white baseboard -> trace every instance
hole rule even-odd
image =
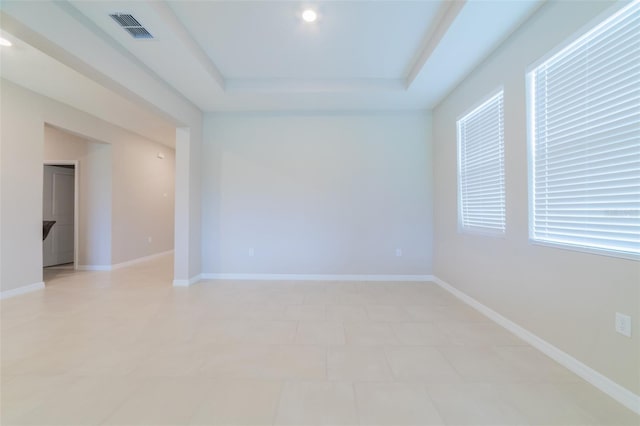
[[[119,269],[148,261],[170,254],[174,252],[174,250],[170,250],[154,254],[115,264],[109,265],[79,265],[75,268],[78,270],[85,271],[109,271]]]
[[[174,250],[170,250],[162,252],[142,257],[127,261],[111,265],[111,270],[119,269],[137,264],[152,260],[163,256],[168,255],[174,252]]]
[[[173,286],[180,287],[184,287],[189,286],[201,280],[236,280],[291,281],[366,281],[389,282],[395,281],[408,282],[420,282],[433,281],[433,275],[356,275],[352,274],[346,275],[316,274],[240,274],[218,273],[204,273],[188,279],[173,280]]]
[[[75,269],[81,271],[109,271],[113,268],[112,267],[111,265],[77,265]]]
[[[176,287],[187,287],[196,283],[202,279],[202,274],[200,274],[188,279],[175,279],[173,282],[173,286]]]
[[[35,291],[44,289],[45,287],[44,282],[35,283],[23,286],[13,289],[2,291],[0,293],[0,300],[28,293]]]
[[[609,396],[636,413],[640,414],[640,396],[627,389],[563,351],[503,316],[437,277],[433,277],[433,281],[459,299],[475,309],[531,345],[596,387]]]
[[[293,280],[300,281],[372,281],[387,282],[391,281],[410,282],[416,282],[433,281],[433,275],[369,275],[347,274],[343,275],[325,274],[246,274],[224,273],[203,273],[200,279],[219,280],[257,280],[280,281],[289,281]]]

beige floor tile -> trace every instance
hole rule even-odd
[[[472,382],[499,383],[515,383],[524,381],[527,377],[511,365],[506,364],[490,347],[471,347],[438,347],[437,350],[441,352],[449,362],[465,381]]]
[[[329,306],[335,302],[334,295],[327,292],[325,288],[320,290],[314,291],[308,293],[304,295],[302,304],[307,305],[316,305]]]
[[[391,305],[396,304],[388,299],[393,297],[393,292],[388,291],[389,283],[377,282],[362,282],[358,288],[358,293],[366,305]],[[400,291],[398,288],[396,291]]]
[[[209,301],[209,303],[204,310],[203,317],[211,319],[225,319],[248,320],[281,320],[284,312],[284,306],[275,304],[271,301],[265,299],[263,303],[243,304],[231,301],[227,301],[223,298],[219,297]]]
[[[305,321],[322,321],[326,319],[325,309],[325,305],[290,305],[285,307],[284,316],[284,320]]]
[[[354,425],[358,424],[353,387],[351,383],[331,382],[287,382],[284,387],[278,408],[275,424],[292,426],[307,425]]]
[[[350,282],[206,281],[184,289],[171,287],[173,261],[168,257],[111,272],[45,272],[46,290],[0,301],[0,424],[75,425],[96,424],[107,420],[115,424],[217,424],[327,423],[332,424],[356,424],[350,402],[355,398],[359,424],[426,424],[439,421],[437,408],[452,423],[526,422],[537,425],[583,424],[639,425],[638,416],[431,283]]]
[[[4,311],[4,301],[1,309],[2,321],[0,325],[3,341],[10,343],[14,346],[22,344],[37,343],[42,343],[52,341],[57,341],[66,336],[68,326],[74,325],[67,319],[60,316],[51,316],[35,315],[27,321],[17,321],[12,326],[11,323],[13,318],[21,316],[16,311],[15,315],[11,315]],[[12,347],[2,347],[3,354]],[[6,301],[11,301],[11,298]]]
[[[283,305],[300,305],[304,304],[304,294],[296,291],[295,287],[295,283],[289,283],[281,289],[264,294],[255,299],[261,301],[269,300],[271,303]],[[277,286],[283,285],[282,283],[277,282],[273,283]]]
[[[338,292],[332,293],[332,296],[327,304],[340,305],[376,305],[381,303],[381,301],[373,295],[362,292],[344,291],[346,292]]]
[[[364,425],[391,425],[395,426],[406,425],[442,425],[443,421],[422,385],[402,383],[355,383],[355,389],[356,401],[359,415],[360,423]]]
[[[49,395],[41,404],[18,419],[15,424],[42,425],[95,425],[100,424],[118,408],[124,402],[137,386],[135,381],[125,378],[93,377],[95,378],[79,378],[66,387],[57,389],[54,393]]]
[[[349,322],[367,321],[368,319],[366,310],[364,306],[354,305],[327,305],[326,308],[327,320],[332,321],[351,321]]]
[[[147,349],[147,353],[144,359],[140,360],[132,370],[131,374],[138,377],[176,377],[195,376],[208,358],[204,347],[193,344],[182,344],[180,345],[171,345],[153,346]]]
[[[190,378],[154,378],[142,380],[134,391],[130,393],[126,399],[102,424],[107,425],[186,425],[194,414],[196,409],[206,394],[207,384],[205,380]]]
[[[368,322],[345,322],[344,326],[347,344],[354,345],[382,345],[397,344],[398,341],[389,323],[375,322]]]
[[[223,378],[266,379],[326,379],[326,348],[321,346],[308,345],[214,345],[207,353],[207,360],[199,372],[204,375]]]
[[[498,346],[493,348],[493,351],[503,360],[505,364],[518,370],[518,375],[531,382],[576,382],[580,381],[579,377],[574,374],[545,355],[531,346]]]
[[[438,326],[444,334],[446,334],[451,343],[463,346],[486,346],[509,345],[527,345],[526,343],[501,327],[493,323],[469,322],[439,322]]]
[[[435,384],[427,385],[427,391],[446,423],[452,425],[485,425],[489,426],[500,425],[524,425],[528,423],[524,416],[512,405],[502,399],[491,384],[479,383],[460,383],[456,384]]]
[[[47,348],[3,366],[2,375],[55,375],[68,373],[78,366],[83,364],[92,358],[100,355],[102,348],[86,341],[78,341],[71,339],[62,339],[56,342],[51,342]],[[3,342],[3,345],[11,345],[11,342]]]
[[[452,366],[442,354],[434,348],[418,347],[409,347],[393,346],[386,349],[386,354],[394,376],[397,380],[404,381],[418,381],[428,383],[456,383],[462,380],[460,376]]]
[[[404,306],[403,308],[408,314],[412,321],[441,322],[451,323],[452,322],[477,322],[488,323],[489,319],[472,308],[458,301],[454,301],[450,304],[420,305],[414,305]]]
[[[383,349],[382,347],[366,347],[336,346],[328,348],[327,360],[328,376],[329,380],[354,381],[387,380],[392,380],[392,374]]]
[[[206,388],[204,397],[196,410],[189,423],[191,425],[245,425],[249,426],[258,425],[269,425],[273,424],[279,399],[281,393],[282,383],[278,381],[258,381],[216,380]]]
[[[329,321],[301,321],[298,325],[295,341],[295,343],[302,344],[327,345],[340,345],[346,342],[343,324],[341,322]]]
[[[451,344],[445,333],[441,331],[439,327],[434,323],[422,322],[404,322],[400,323],[392,324],[393,330],[400,344],[405,345],[445,346]]]
[[[563,394],[554,384],[532,383],[525,383],[521,384],[513,384],[495,385],[495,389],[502,399],[508,402],[519,410],[531,425],[546,425],[550,426],[573,425],[601,425],[602,422],[575,403],[569,395]]]
[[[340,294],[347,293],[345,294],[357,293],[361,287],[361,283],[350,281],[329,281],[323,282],[319,281],[318,283],[320,288],[326,289],[327,292],[335,294]]]
[[[142,363],[148,361],[149,347],[145,345],[119,345],[100,345],[101,349],[88,358],[83,362],[78,363],[69,370],[70,374],[82,376],[108,376],[112,377],[119,376],[126,376],[130,374]]]
[[[364,306],[354,305],[327,305],[326,310],[327,320],[344,321],[364,321],[368,320],[367,314]]]
[[[418,300],[422,295],[414,289],[405,288],[403,283],[394,283],[393,285],[389,286],[376,294],[376,297],[379,305],[392,305],[400,307],[409,305],[422,304],[422,300]]]
[[[140,333],[138,341],[143,342],[148,342],[154,344],[180,344],[191,341],[196,331],[202,322],[201,318],[195,315],[191,315],[186,317],[167,316],[161,317],[154,317]]]
[[[369,320],[373,321],[382,322],[388,322],[409,321],[410,318],[406,312],[402,308],[397,306],[381,305],[371,305],[366,307],[367,313]]]
[[[22,338],[8,335],[8,333],[2,332],[0,335],[2,339],[0,350],[0,374],[6,375],[12,373],[12,371],[20,373],[16,368],[27,359],[37,356],[41,353],[45,352],[56,346],[58,340],[47,337],[26,336]],[[19,368],[25,368],[25,365]]]
[[[424,306],[437,306],[456,305],[461,303],[458,300],[436,285],[432,283],[414,283],[414,288],[406,288],[399,293],[397,288],[390,288],[391,297],[396,299],[398,304],[405,306],[413,306],[417,305]]]
[[[271,344],[280,344],[293,343],[297,327],[297,321],[274,321],[242,320],[220,320],[203,323],[194,336],[194,342],[203,344],[210,343],[221,344],[244,343]]]
[[[601,425],[606,426],[612,425],[621,426],[635,426],[640,425],[640,416],[634,413],[611,398],[605,395],[599,390],[586,382],[581,381],[576,383],[557,383],[553,385],[560,393],[563,399],[567,399],[596,418]]]
[[[60,389],[68,389],[77,378],[67,375],[59,375],[57,376],[4,376],[0,377],[1,382],[0,391],[0,424],[5,425],[14,424],[17,420],[45,402],[57,394]]]

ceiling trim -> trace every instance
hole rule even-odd
[[[0,9],[0,20],[2,23],[3,30],[58,61],[73,70],[79,73],[135,103],[149,109],[154,113],[165,119],[177,124],[180,124],[176,117],[160,108],[126,87],[105,75],[100,71],[81,60],[76,56],[68,52],[46,38],[36,33]],[[168,84],[162,80],[162,85]],[[180,96],[186,100],[184,96]]]
[[[143,104],[161,115],[174,121],[179,125],[185,124],[176,117],[160,108],[140,95],[86,62],[44,37],[36,35],[34,31],[19,23],[21,34],[14,34],[29,44],[71,68],[129,99]],[[54,2],[56,6],[93,33],[117,52],[125,57],[154,80],[197,111],[202,112],[193,102],[131,53],[77,9],[73,4],[65,0]]]
[[[226,79],[226,93],[257,92],[296,93],[333,92],[338,93],[361,92],[379,92],[383,91],[387,92],[391,91],[395,92],[406,91],[405,79],[369,79],[367,78],[347,79],[310,80],[304,79],[295,80],[283,78],[270,78],[266,79]]]
[[[327,61],[341,61],[335,71],[331,62],[301,69],[294,68],[304,59],[301,55],[283,56],[277,64],[264,48],[255,51],[255,57],[243,57],[237,46],[246,46],[244,53],[253,52],[256,43],[251,32],[232,32],[238,29],[234,22],[220,21],[220,27],[213,27],[205,9],[188,9],[183,21],[182,9],[169,0],[141,0],[145,6],[131,7],[148,17],[147,25],[157,25],[158,43],[147,50],[139,44],[134,46],[105,24],[103,15],[109,4],[119,5],[117,1],[90,6],[68,0],[42,1],[38,14],[23,2],[16,0],[0,7],[34,35],[42,39],[30,44],[73,69],[124,96],[140,102],[141,98],[156,111],[160,108],[183,121],[197,121],[203,111],[269,110],[317,108],[338,109],[359,106],[364,109],[384,105],[390,108],[410,109],[430,106],[472,69],[491,48],[488,43],[501,36],[529,4],[545,0],[525,0],[522,7],[503,8],[495,5],[482,16],[482,4],[473,0],[438,0],[428,7],[428,12],[416,18],[406,32],[411,38],[397,36],[405,43],[401,56],[391,42],[375,47],[367,43],[374,28],[368,25],[353,35],[343,26],[344,37],[355,36],[354,41],[363,45],[362,57],[345,59],[350,52],[344,49],[324,52]],[[266,33],[266,47],[274,48],[300,49],[299,43],[288,44]],[[238,76],[234,77],[222,65],[225,58],[238,66]],[[214,40],[221,42],[223,55],[219,57],[207,47]],[[313,37],[314,43],[327,42],[329,47],[342,43],[339,39]],[[398,24],[387,22],[388,18],[372,9],[372,14],[395,29]],[[484,18],[494,18],[496,25],[486,29]],[[288,23],[278,37],[292,35]],[[291,7],[274,16],[290,13]],[[395,54],[385,56],[385,48]],[[232,13],[224,8],[218,13]],[[460,49],[468,54],[455,54]],[[484,32],[477,38],[475,31]],[[165,45],[159,44],[165,36]]]
[[[458,88],[464,81],[493,56],[496,51],[500,49],[503,44],[516,32],[535,14],[544,6],[549,3],[545,0],[538,0],[538,3],[524,16],[514,24],[512,29],[501,36],[494,44],[493,48],[488,51],[474,66],[469,69],[459,78],[455,84],[451,85],[449,89],[433,101],[430,107],[432,110],[438,107],[440,103]]]
[[[190,32],[182,23],[168,4],[164,1],[152,2],[152,6],[172,29],[174,33],[187,47],[220,88],[224,91],[226,88],[226,82],[224,77],[216,65],[195,40]]]
[[[422,43],[422,47],[407,76],[405,82],[405,88],[409,89],[412,84],[421,71],[431,55],[435,50],[466,3],[466,0],[454,0],[450,1],[443,1],[438,12],[434,18],[433,22]]]

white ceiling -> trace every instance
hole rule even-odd
[[[10,49],[0,49],[0,73],[2,77],[19,85],[92,115],[141,135],[147,138],[171,147],[175,147],[175,124],[155,114],[142,106],[106,88],[87,77],[75,71],[12,35],[2,32],[1,36],[10,40],[13,45]]]
[[[233,79],[288,79],[297,80],[358,79],[398,79],[406,75],[426,33],[428,23],[432,22],[441,4],[435,1],[423,2],[326,2],[314,7],[320,19],[311,25],[301,20],[303,4],[291,2],[212,2],[190,3],[171,1],[169,5],[183,25],[189,29],[196,43],[202,47],[224,76]]]
[[[426,109],[432,107],[454,87],[541,4],[541,0],[396,1],[173,1],[151,0],[128,1],[76,0],[58,2],[54,5],[80,26],[52,25],[45,13],[39,13],[38,3],[52,7],[50,1],[22,1],[4,0],[0,6],[3,12],[50,41],[73,36],[74,43],[56,47],[78,56],[91,67],[99,69],[99,61],[77,53],[90,37],[100,36],[109,46],[126,54],[128,65],[143,68],[153,78],[159,79],[204,111]],[[135,40],[107,15],[114,12],[131,13],[153,34],[154,40]],[[308,25],[301,20],[301,12],[308,7],[317,11],[320,19]],[[145,94],[123,75],[112,78],[144,99]]]

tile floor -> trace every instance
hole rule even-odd
[[[203,282],[189,288],[171,288],[172,260],[168,257],[129,268],[110,272],[75,272],[63,269],[45,271],[46,290],[1,301],[1,425],[313,425],[572,425],[639,424],[639,418],[582,380],[430,283],[282,282]]]

